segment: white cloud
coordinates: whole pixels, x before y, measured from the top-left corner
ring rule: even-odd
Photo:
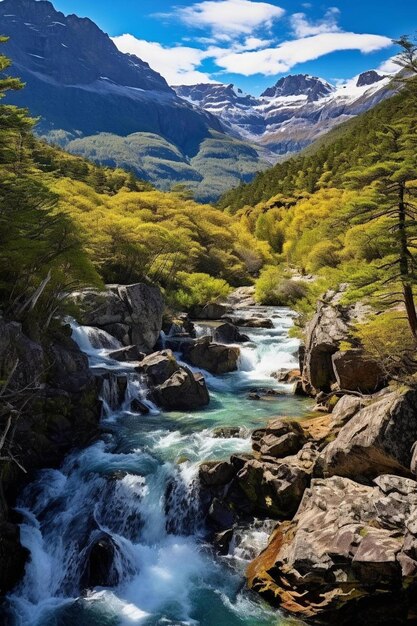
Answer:
[[[188,7],[177,8],[176,16],[184,23],[192,27],[210,29],[216,37],[220,34],[229,34],[235,36],[244,34],[250,35],[258,28],[270,28],[275,20],[281,18],[285,13],[284,9],[266,2],[254,2],[250,0],[204,0]]]
[[[300,38],[321,34],[323,33],[336,32],[340,31],[338,24],[338,18],[340,14],[340,10],[335,7],[331,7],[326,12],[322,19],[314,22],[308,20],[305,13],[296,13],[291,16],[291,23],[294,34]]]
[[[215,63],[228,72],[241,74],[247,76],[256,74],[273,75],[289,71],[296,64],[313,60],[332,52],[346,50],[359,50],[364,53],[368,53],[382,49],[392,44],[391,39],[383,36],[367,34],[360,34],[343,32],[324,33],[282,43],[278,47],[246,52],[237,52],[218,54]]]
[[[401,69],[399,65],[395,62],[398,57],[397,56],[393,56],[385,61],[378,67],[376,71],[377,71],[384,74],[393,74],[398,73]]]
[[[196,48],[184,46],[164,47],[160,43],[140,40],[129,34],[125,34],[112,39],[121,52],[134,54],[144,61],[148,62],[151,67],[162,75],[170,85],[179,84],[194,84],[204,82],[213,82],[208,75],[197,70],[203,60],[207,58],[208,52]]]

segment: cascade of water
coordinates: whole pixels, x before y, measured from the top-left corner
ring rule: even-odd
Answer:
[[[213,400],[208,410],[193,415],[181,414],[164,415],[148,400],[145,382],[128,363],[118,363],[106,357],[107,353],[119,345],[100,332],[73,325],[73,337],[89,356],[92,366],[107,371],[101,393],[104,416],[111,419],[112,427],[103,440],[69,457],[60,470],[43,470],[35,482],[25,489],[17,505],[25,518],[21,528],[22,542],[32,553],[24,579],[9,599],[16,622],[21,626],[43,626],[72,623],[82,626],[97,624],[156,626],[160,624],[206,626],[273,626],[277,619],[239,592],[243,579],[215,561],[201,543],[204,531],[197,479],[199,463],[207,458],[225,458],[233,452],[244,452],[250,448],[249,431],[241,427],[253,427],[254,406],[241,395],[251,376],[260,376],[266,369],[262,363],[263,351],[291,356],[291,341],[279,334],[286,322],[277,318],[277,333],[269,335],[270,347],[266,349],[259,337],[268,335],[262,331],[251,332],[247,367],[223,377],[208,377]],[[250,546],[263,548],[268,530],[255,525],[248,534],[244,529],[237,532],[228,559],[232,562],[245,563],[254,553]],[[89,581],[89,563],[99,539],[103,542],[112,558],[106,570],[107,587],[95,587]],[[213,425],[239,425],[238,437],[219,438],[212,432]],[[138,419],[132,404],[135,399],[149,407],[150,413]],[[275,410],[267,406],[259,416],[263,419]]]

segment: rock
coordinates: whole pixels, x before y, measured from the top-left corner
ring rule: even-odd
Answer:
[[[143,415],[149,414],[150,410],[148,406],[138,399],[136,398],[135,398],[131,400],[130,406],[130,410],[135,413],[139,413]]]
[[[265,318],[249,317],[251,318],[231,316],[229,315],[224,315],[223,318],[225,321],[239,327],[255,328],[273,329],[274,325],[271,319]]]
[[[355,391],[366,394],[374,393],[386,384],[386,375],[377,362],[373,359],[366,358],[362,350],[358,349],[351,350],[339,351],[332,355],[332,363],[337,383],[342,390],[351,391]]]
[[[298,438],[303,439],[303,429],[297,421],[286,420],[286,421],[278,418],[269,421],[265,428],[257,429],[252,432],[252,446],[255,451],[259,452],[266,439],[266,441],[272,442],[272,437],[276,440],[288,434],[295,434]],[[303,444],[301,442],[300,448]]]
[[[236,473],[236,469],[230,462],[222,461],[211,461],[200,464],[199,473],[199,478],[202,484],[210,487],[224,485],[230,482],[234,477]]]
[[[222,532],[216,533],[213,539],[213,543],[215,547],[220,555],[227,555],[228,553],[230,544],[233,538],[234,530],[230,528]]]
[[[291,369],[293,370],[285,369],[281,369],[271,375],[274,378],[279,382],[289,384],[293,384],[298,382],[301,378],[301,373],[299,369]]]
[[[134,362],[138,361],[142,361],[145,356],[145,353],[139,351],[136,345],[132,345],[108,352],[108,356],[113,359],[118,361],[125,362],[133,361]]]
[[[163,383],[171,377],[180,368],[171,350],[170,349],[153,353],[142,360],[137,369],[141,372],[144,372],[152,385],[158,385]]]
[[[367,625],[405,623],[408,609],[416,600],[415,583],[405,572],[411,572],[414,561],[413,542],[415,538],[413,522],[417,496],[417,483],[397,476],[380,476],[375,486],[360,485],[348,479],[335,476],[324,480],[315,478],[305,493],[293,521],[281,523],[271,536],[269,546],[252,563],[248,570],[249,586],[283,609],[302,619],[317,619],[327,623]]]
[[[217,529],[226,530],[231,528],[234,524],[236,520],[236,517],[230,505],[222,500],[215,497],[212,501],[209,509],[208,516],[209,520]]]
[[[277,463],[261,462],[257,460],[249,460],[237,474],[237,482],[251,505],[254,513],[273,518],[283,518],[293,515],[297,509],[309,481],[308,474],[302,469],[284,461]]]
[[[173,375],[164,382],[153,389],[153,394],[158,405],[168,410],[193,410],[205,406],[209,404],[209,396],[203,375],[200,373],[193,374],[188,368],[181,367]]]
[[[339,425],[341,426],[345,424],[364,406],[364,402],[360,397],[356,396],[344,395],[339,400],[334,408],[332,412],[332,420],[335,425]]]
[[[114,335],[128,345],[132,344],[136,345],[139,351],[149,353],[157,342],[162,326],[162,316],[164,308],[164,302],[159,288],[141,283],[129,285],[107,285],[105,292],[92,289],[85,289],[71,294],[70,298],[80,309],[79,322],[83,324],[95,326],[114,333],[116,329],[120,332]],[[126,329],[129,333],[126,338]]]
[[[242,428],[238,427],[229,427],[218,427],[212,430],[212,436],[215,438],[243,438],[245,433],[244,433]]]
[[[319,460],[325,476],[337,475],[355,478],[359,476],[371,478],[383,473],[395,473],[406,475],[410,472],[410,466],[412,459],[412,447],[417,438],[417,391],[411,390],[400,392],[394,392],[388,393],[356,413],[340,431],[335,440],[326,447]]]
[[[106,533],[102,532],[87,548],[85,569],[82,575],[81,580],[82,587],[89,588],[100,586],[108,587],[115,586],[119,583],[119,575],[114,565],[114,561],[118,550],[117,546],[112,538]]]
[[[238,288],[230,294],[228,296],[226,300],[227,304],[233,309],[240,308],[246,308],[251,307],[256,305],[255,298],[255,286],[244,286]]]
[[[184,358],[193,365],[201,368],[215,374],[222,374],[237,370],[240,351],[238,347],[220,345],[222,344],[212,343],[210,337],[204,337],[185,347],[183,352]]]
[[[240,343],[249,341],[249,337],[240,333],[237,327],[229,322],[226,322],[215,328],[213,334],[213,338],[216,343],[223,343],[227,344],[232,343]]]
[[[23,578],[26,562],[29,556],[29,551],[20,544],[20,531],[19,526],[8,521],[0,521],[0,595],[3,596],[17,585],[19,581]]]
[[[210,302],[203,307],[197,314],[197,318],[203,320],[217,320],[221,319],[223,315],[225,315],[228,309],[226,305],[215,302]]]
[[[260,440],[260,452],[261,456],[281,458],[297,453],[302,447],[304,443],[304,439],[300,434],[293,432],[289,432],[278,437],[272,434],[267,434]]]
[[[340,302],[345,287],[343,284],[338,292],[328,291],[318,305],[316,314],[306,328],[306,341],[304,359],[301,369],[303,373],[304,386],[306,390],[314,394],[321,390],[328,392],[336,381],[336,377],[333,367],[332,356],[339,351],[340,342],[349,340],[351,324],[366,318],[371,309],[357,302],[354,306],[342,306]]]

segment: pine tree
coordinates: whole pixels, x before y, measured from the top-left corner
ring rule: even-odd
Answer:
[[[383,275],[383,284],[400,283],[402,297],[406,310],[408,322],[413,335],[417,339],[417,316],[412,287],[416,284],[416,261],[415,254],[417,238],[417,166],[416,141],[417,119],[410,117],[395,125],[385,125],[378,137],[378,143],[373,154],[374,164],[351,173],[349,177],[354,186],[361,188],[365,185],[372,185],[374,190],[374,200],[365,200],[355,212],[354,217],[359,222],[369,222],[383,217],[389,219],[393,250],[393,257],[379,267]]]

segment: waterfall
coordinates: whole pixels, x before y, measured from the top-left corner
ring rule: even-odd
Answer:
[[[134,369],[134,365],[113,360],[108,353],[120,346],[119,342],[101,330],[72,324],[74,339],[89,358],[90,366],[105,372],[100,397],[103,403],[103,417],[109,425],[101,440],[69,456],[60,469],[45,469],[20,495],[17,505],[22,516],[21,541],[31,554],[24,578],[7,600],[16,626],[51,626],[55,624],[130,626],[135,625],[276,626],[278,615],[269,613],[242,590],[243,563],[264,546],[268,530],[257,526],[236,531],[229,555],[222,560],[215,558],[204,542],[206,530],[199,497],[198,468],[202,460],[228,458],[232,453],[250,451],[250,430],[279,412],[281,401],[254,405],[246,396],[246,389],[257,375],[264,385],[277,383],[262,376],[264,353],[275,354],[277,362],[290,358],[294,343],[286,335],[286,317],[276,318],[276,332],[252,331],[246,367],[242,362],[241,370],[221,377],[207,377],[213,400],[208,408],[194,413],[163,413],[150,401],[145,381]],[[236,426],[234,434],[218,436],[212,430],[218,426]],[[149,412],[136,411],[135,400]],[[304,410],[293,401],[292,412]]]

